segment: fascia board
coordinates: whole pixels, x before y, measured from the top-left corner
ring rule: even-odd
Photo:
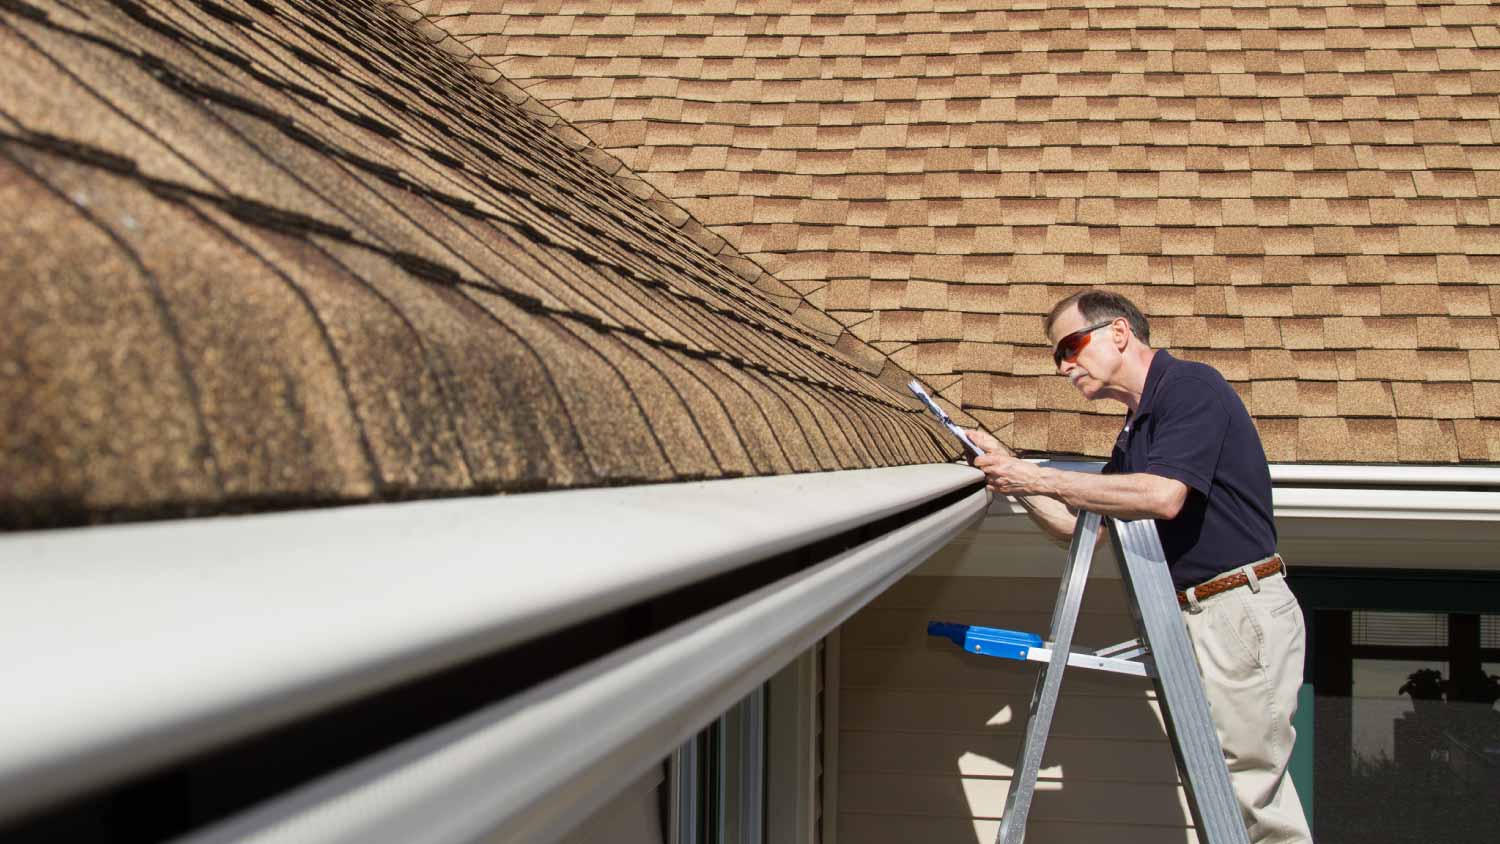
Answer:
[[[955,463],[690,483],[482,497],[0,535],[0,660],[10,689],[0,727],[0,816],[251,733],[906,510],[980,480],[978,471]]]

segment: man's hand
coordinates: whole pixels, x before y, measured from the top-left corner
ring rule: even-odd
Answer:
[[[990,453],[975,459],[974,465],[985,473],[988,488],[993,492],[1009,495],[1024,495],[1045,494],[1040,484],[1044,471],[1032,463],[999,453]]]
[[[971,441],[985,453],[972,461],[973,465],[985,472],[988,488],[994,492],[1010,495],[1035,494],[1039,491],[1034,485],[1040,478],[1041,470],[1033,464],[1018,459],[994,437],[984,431],[968,430],[967,434]]]
[[[972,464],[986,474],[987,489],[993,492],[1013,496],[1050,538],[1066,547],[1076,524],[1076,517],[1062,502],[1034,495],[1043,470],[1031,463],[1016,458],[1013,453],[994,437],[983,431],[971,430],[966,432],[969,438],[984,454],[971,460]]]

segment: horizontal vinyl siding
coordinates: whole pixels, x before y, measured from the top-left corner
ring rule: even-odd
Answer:
[[[1045,632],[1057,593],[1056,578],[916,575],[906,578],[846,623],[840,633],[838,832],[841,844],[924,841],[933,844],[990,844],[995,838],[1039,665],[965,655],[947,640],[927,637],[925,623],[936,620]],[[1028,844],[1111,842],[1195,842],[1191,821],[1149,681],[1075,669],[1067,673],[1028,826]],[[1097,647],[1134,637],[1120,580],[1091,579],[1075,642]],[[942,555],[922,571],[943,570]],[[1098,567],[1114,569],[1101,553]],[[954,552],[974,553],[972,545]]]

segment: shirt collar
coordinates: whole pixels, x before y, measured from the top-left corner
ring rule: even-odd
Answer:
[[[1156,351],[1149,366],[1145,384],[1140,402],[1135,413],[1131,414],[1132,419],[1148,413],[1151,404],[1162,377],[1167,369],[1175,360],[1166,350],[1162,349]]]

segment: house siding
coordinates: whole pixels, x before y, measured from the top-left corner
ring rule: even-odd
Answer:
[[[1038,667],[964,654],[946,640],[925,636],[926,621],[939,620],[1042,632],[1048,625],[1066,552],[1045,539],[1026,517],[1000,498],[985,521],[962,535],[850,620],[839,632],[839,762],[838,841],[859,843],[907,840],[988,843],[994,840]],[[1196,841],[1151,687],[1145,681],[1084,671],[1067,673],[1028,828],[1028,841]],[[1411,599],[1436,612],[1473,612],[1494,565],[1500,522],[1471,512],[1429,513],[1430,518],[1387,518],[1374,512],[1340,514],[1297,504],[1303,500],[1284,487],[1277,489],[1278,550],[1289,563],[1293,588],[1313,590],[1302,598],[1310,629],[1316,627],[1318,577],[1343,569],[1370,578],[1387,571],[1411,588]],[[1112,551],[1102,548],[1096,554],[1074,642],[1095,647],[1135,637]],[[1323,698],[1314,716],[1309,685],[1297,727],[1305,768],[1292,767],[1306,808],[1311,811],[1314,792],[1302,790],[1314,762],[1308,728],[1315,720],[1320,743],[1348,727],[1348,708]],[[1408,491],[1413,511],[1453,490],[1412,486]],[[1337,780],[1317,781],[1316,802],[1326,807],[1341,799]],[[1358,490],[1300,488],[1330,502]],[[1439,597],[1442,588],[1466,590],[1465,597]],[[1380,685],[1388,696],[1397,684]]]

